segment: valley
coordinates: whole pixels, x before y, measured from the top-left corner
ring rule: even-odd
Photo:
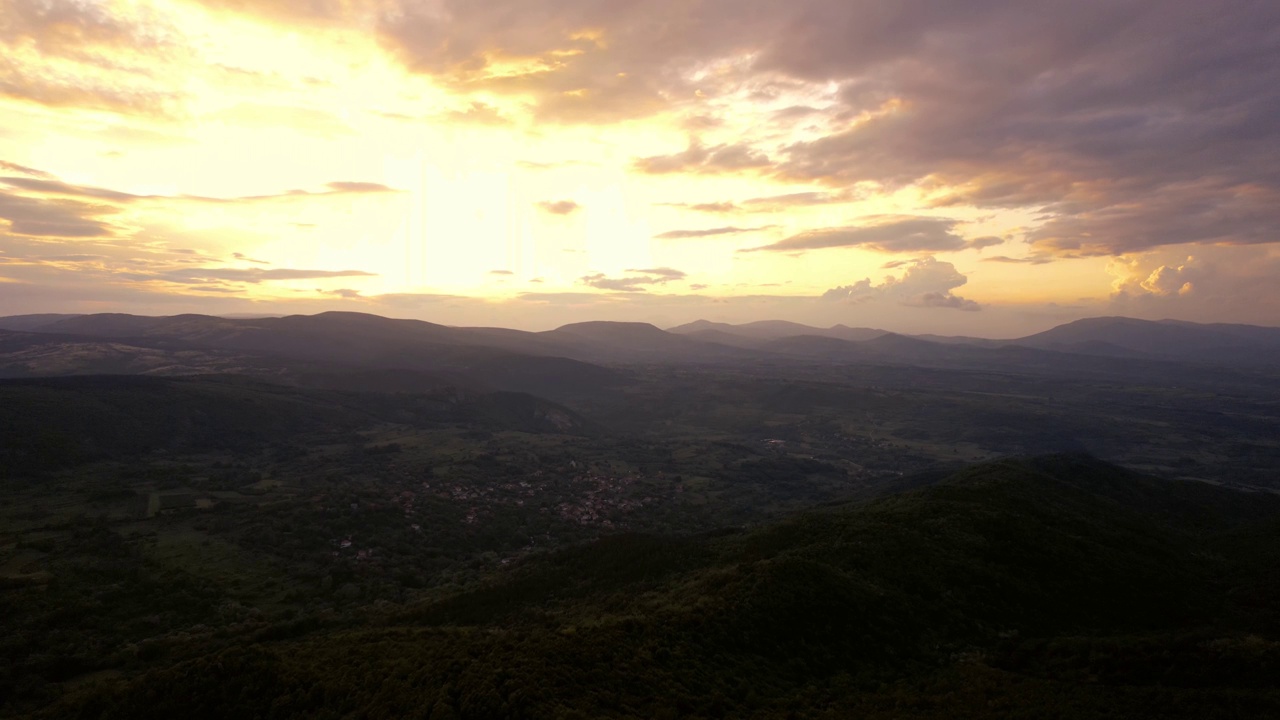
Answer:
[[[304,340],[201,339],[211,321],[186,318],[182,336],[108,337],[117,354],[105,368],[92,353],[42,366],[30,347],[68,346],[66,337],[21,331],[23,369],[0,383],[0,479],[0,598],[3,602],[5,715],[162,718],[179,698],[213,691],[201,678],[242,667],[216,683],[236,690],[207,700],[208,717],[255,712],[237,703],[266,693],[271,717],[346,716],[436,706],[441,717],[773,716],[800,701],[812,716],[951,717],[941,695],[980,705],[985,692],[1032,712],[1071,686],[1081,718],[1115,704],[1199,713],[1225,698],[1274,709],[1280,698],[1230,669],[1275,655],[1275,605],[1265,567],[1280,556],[1280,376],[1265,367],[1018,351],[978,363],[968,356],[880,356],[841,361],[753,354],[713,358],[676,340],[676,356],[647,353],[601,365],[462,344],[438,354],[373,319],[358,353],[344,349],[352,317],[313,342],[333,352],[300,362]],[[117,363],[133,353],[227,358],[199,371],[152,372],[150,359]],[[1158,690],[1145,672],[1175,673],[1188,662],[1209,662],[1212,683]],[[114,319],[95,331],[86,315],[74,347],[157,321]],[[654,342],[654,330],[617,325],[604,334],[613,350]],[[373,674],[348,688],[333,667]],[[637,692],[639,686],[669,688],[670,704]],[[573,343],[607,342],[579,327]],[[1115,677],[1100,687],[1080,677]]]

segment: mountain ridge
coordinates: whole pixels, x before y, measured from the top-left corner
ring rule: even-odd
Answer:
[[[313,315],[235,319],[193,314],[154,317],[122,314],[77,315],[31,315],[0,319],[0,331],[118,341],[173,341],[208,350],[264,354],[285,358],[421,370],[436,370],[531,356],[594,364],[755,362],[794,359],[838,361],[872,357],[906,362],[953,363],[1009,362],[1012,355],[996,352],[1013,348],[1116,360],[1173,361],[1256,367],[1280,365],[1280,328],[1107,317],[1080,319],[1028,336],[1006,340],[903,334],[879,329],[846,327],[816,328],[787,321],[761,321],[736,325],[701,320],[664,330],[650,323],[603,321],[572,323],[542,333],[495,327],[453,327],[420,320],[387,318],[365,313],[330,312]]]

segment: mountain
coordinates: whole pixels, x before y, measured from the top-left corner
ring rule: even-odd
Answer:
[[[704,363],[733,364],[782,361],[913,364],[934,367],[1047,370],[1133,373],[1161,362],[1182,361],[1244,367],[1280,365],[1280,328],[1107,318],[1082,319],[1032,336],[1004,341],[957,337],[913,336],[839,325],[823,329],[782,321],[766,321],[736,325],[699,321],[665,331],[646,323],[584,321],[541,333],[490,327],[451,327],[417,320],[393,319],[361,313],[332,312],[309,316],[227,318],[199,315],[149,317],[115,314],[72,316],[20,316],[0,320],[0,326],[26,327],[26,335],[8,334],[0,342],[0,376],[109,372],[167,374],[244,371],[252,375],[279,374],[282,367],[301,364],[407,371],[454,378],[466,385],[535,393],[570,392],[618,384],[621,377],[599,365]]]
[[[57,322],[79,316],[70,314],[33,314],[13,316],[0,317],[0,330],[23,331],[36,329]]]
[[[1272,564],[1280,555],[1280,497],[1255,497],[1198,484],[1154,480],[1083,456],[1052,456],[975,465],[902,494],[808,511],[763,527],[678,536],[622,534],[527,559],[480,581],[406,607],[372,610],[360,619],[298,622],[173,643],[146,671],[72,689],[45,716],[148,718],[256,716],[267,706],[275,718],[425,715],[450,718],[825,717],[913,718],[1064,717],[1242,718],[1275,716],[1280,710],[1273,674],[1280,607]]]
[[[1005,345],[1010,341],[966,336],[947,336],[932,334],[916,334],[911,336],[923,340],[944,344],[971,345],[981,347],[1000,347]]]
[[[620,322],[582,322],[563,326],[539,335],[554,341],[568,356],[590,358],[608,362],[685,362],[749,358],[750,353],[740,348],[704,341],[665,331],[646,323]]]
[[[1074,353],[1196,361],[1235,365],[1264,364],[1272,365],[1280,363],[1280,328],[1234,325],[1208,325],[1177,321],[1149,321],[1120,317],[1102,317],[1077,320],[1038,334],[1010,341],[1016,345]]]
[[[758,340],[775,340],[789,337],[804,336],[817,336],[837,338],[852,341],[868,340],[883,335],[886,331],[867,328],[851,328],[844,325],[836,325],[829,328],[819,328],[786,321],[759,321],[736,325],[700,320],[694,322],[671,328],[667,332],[684,335],[702,335],[710,330],[727,335]]]
[[[583,433],[590,425],[575,412],[546,400],[522,393],[439,389],[426,382],[411,395],[387,393],[402,390],[405,378],[385,378],[373,373],[343,374],[331,387],[288,387],[235,376],[205,376],[194,378],[91,376],[0,380],[0,475],[42,471],[100,459],[126,459],[156,451],[172,452],[231,451],[243,454],[308,438],[347,438],[358,430],[392,422],[416,428],[448,423],[529,432]]]
[[[846,340],[857,342],[872,340],[887,334],[887,331],[870,328],[854,328],[839,324],[828,329],[824,334]]]
[[[1280,328],[1225,324],[1200,324],[1182,321],[1150,321],[1120,317],[1101,317],[1074,321],[1031,336],[1006,340],[930,334],[904,336],[938,345],[990,349],[1016,346],[1070,354],[1126,359],[1190,361],[1232,365],[1274,365],[1280,363]],[[850,350],[833,344],[819,345],[809,340],[773,345],[767,343],[794,337],[826,337],[861,342],[892,334],[882,330],[838,326],[819,328],[781,321],[767,321],[736,325],[701,320],[672,328],[670,332],[703,340],[780,352],[784,354],[836,357],[857,355]],[[946,356],[926,353],[921,345],[898,345],[906,353],[898,359],[908,361],[923,354],[938,357]],[[880,355],[889,354],[887,345],[876,351]],[[750,339],[734,341],[733,337]],[[963,352],[958,357],[971,357]]]
[[[586,390],[615,384],[621,380],[617,373],[554,353],[561,347],[527,332],[458,329],[416,320],[400,320],[365,314],[332,312],[319,315],[237,319],[198,315],[159,317],[107,314],[68,317],[45,324],[22,336],[9,335],[9,345],[23,345],[0,358],[0,371],[10,376],[115,372],[149,372],[181,375],[190,372],[233,372],[237,366],[254,375],[278,375],[284,367],[309,371],[323,366],[413,371],[454,378],[473,386],[550,395],[563,391]]]

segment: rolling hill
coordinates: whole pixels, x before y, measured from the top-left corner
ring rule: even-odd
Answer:
[[[590,431],[590,424],[577,413],[544,399],[514,392],[482,392],[424,387],[412,394],[399,393],[406,379],[398,377],[387,380],[379,372],[342,376],[342,390],[322,387],[290,387],[233,376],[205,376],[194,378],[95,376],[0,380],[0,475],[20,475],[105,459],[125,459],[152,452],[195,452],[215,450],[255,452],[264,447],[292,443],[304,437],[348,437],[358,430],[383,424],[425,427],[446,423],[532,432],[581,433]]]
[[[1119,317],[1087,318],[1066,324],[1041,333],[1011,341],[1015,345],[1083,354],[1138,357],[1205,362],[1233,365],[1274,364],[1280,361],[1280,328],[1274,328],[1240,325],[1205,325],[1176,321],[1155,322]]]
[[[276,718],[321,716],[556,717],[869,717],[873,718],[1112,717],[1223,718],[1274,716],[1280,699],[1269,670],[1280,651],[1276,579],[1270,569],[1280,555],[1280,498],[1254,497],[1197,484],[1161,482],[1080,456],[1051,456],[973,466],[916,490],[876,500],[817,509],[762,528],[672,537],[620,535],[530,559],[468,588],[357,623],[311,623],[214,643],[201,655],[196,644],[132,678],[73,691],[45,715],[112,718],[253,716],[266,706]]]
[[[617,385],[620,375],[599,365],[785,362],[880,362],[948,367],[1076,371],[1102,363],[1109,372],[1131,372],[1137,363],[1191,362],[1243,367],[1263,367],[1280,365],[1280,329],[1234,325],[1208,325],[1115,318],[1082,319],[1029,337],[1004,341],[957,337],[913,336],[838,325],[824,329],[777,321],[732,325],[699,321],[665,331],[646,323],[582,322],[539,333],[499,328],[463,328],[356,313],[329,312],[320,315],[233,319],[196,315],[149,317],[112,314],[73,316],[23,316],[0,320],[0,327],[23,327],[21,332],[0,330],[0,373],[15,376],[63,373],[142,372],[173,374],[232,371],[240,365],[253,375],[274,372],[263,368],[302,364],[412,371],[449,377],[478,387],[552,393]]]

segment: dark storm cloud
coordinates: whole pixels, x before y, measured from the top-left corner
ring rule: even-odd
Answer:
[[[881,220],[879,224],[818,229],[802,232],[772,244],[740,251],[800,252],[831,248],[859,247],[889,253],[908,253],[953,251],[965,249],[969,244],[953,231],[957,221],[944,218],[920,217],[891,217],[887,218],[866,218],[871,221]]]

